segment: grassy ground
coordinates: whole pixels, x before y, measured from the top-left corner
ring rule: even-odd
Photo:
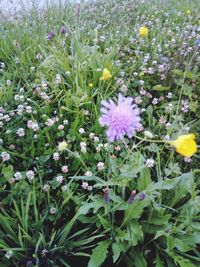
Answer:
[[[200,266],[200,200],[199,163],[200,157],[198,151],[191,157],[180,155],[167,141],[189,133],[195,133],[197,144],[199,139],[200,119],[199,97],[200,91],[200,32],[199,1],[120,0],[110,1],[101,0],[91,3],[84,3],[79,6],[69,5],[48,8],[42,12],[33,11],[28,15],[11,18],[1,18],[0,35],[0,170],[0,257],[1,267],[14,266],[81,266],[96,267],[101,266],[172,267],[176,266],[185,267]],[[119,93],[125,96],[132,97],[140,112],[142,127],[139,127],[133,137],[111,142],[107,139],[106,128],[99,125],[101,101],[111,99],[116,100]],[[106,80],[100,79],[106,67],[112,76]],[[148,30],[148,36],[144,37],[139,34],[139,29],[145,26]]]

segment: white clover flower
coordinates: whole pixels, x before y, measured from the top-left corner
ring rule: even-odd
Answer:
[[[27,122],[27,127],[33,130],[34,131],[38,131],[39,130],[39,126],[37,122],[32,122],[34,121],[30,120]]]
[[[191,157],[184,157],[184,162],[189,163],[193,160],[192,159]]]
[[[86,153],[87,152],[86,143],[85,142],[81,142],[80,144],[81,152]]]
[[[84,175],[87,176],[92,176],[93,175],[91,171],[86,171]]]
[[[95,135],[94,133],[90,133],[89,136],[90,139],[92,139],[96,136]]]
[[[55,214],[57,211],[57,209],[53,207],[50,209],[50,214]]]
[[[122,148],[118,145],[113,148],[117,151],[120,151],[121,149]]]
[[[58,150],[61,151],[61,152],[66,150],[68,146],[67,142],[65,141],[63,141],[59,143],[58,146]]]
[[[64,130],[64,125],[59,125],[58,128],[58,130]]]
[[[169,93],[165,96],[170,99],[171,97],[172,99],[173,94],[171,92],[167,92]]]
[[[144,131],[144,135],[148,138],[152,139],[154,136],[150,131]]]
[[[9,79],[8,81],[7,79],[6,84],[8,86],[12,85],[12,83]]]
[[[26,177],[28,178],[29,182],[33,181],[33,180],[35,176],[35,175],[34,171],[31,170],[26,172]]]
[[[95,136],[94,137],[94,142],[99,142],[99,137]]]
[[[80,134],[84,134],[85,132],[84,128],[80,128],[79,131]]]
[[[88,185],[88,183],[86,182],[82,182],[81,188],[82,186],[83,189],[87,189]]]
[[[7,253],[5,255],[6,258],[9,259],[13,256],[13,252],[14,251],[11,250],[7,251]]]
[[[166,111],[168,112],[172,112],[174,107],[172,103],[168,103],[168,105],[166,107]]]
[[[54,120],[49,118],[49,120],[48,118],[46,122],[45,123],[46,125],[50,127],[54,125],[55,121]]]
[[[165,141],[169,141],[170,140],[170,136],[169,135],[165,135],[164,138]]]
[[[88,186],[87,189],[88,191],[92,191],[93,187],[92,186]]]
[[[86,116],[89,115],[89,111],[87,110],[83,110],[83,114]]]
[[[63,123],[64,125],[68,125],[69,123],[69,121],[68,120],[64,120]]]
[[[54,154],[53,152],[53,159],[54,161],[58,161],[60,158],[59,153],[55,152]]]
[[[100,144],[97,145],[96,150],[98,152],[100,152],[104,146],[101,142]]]
[[[166,123],[165,127],[166,125],[166,129],[170,129],[171,125],[171,123],[169,122],[167,123]]]
[[[15,181],[21,180],[22,178],[22,176],[20,172],[16,172],[14,175],[15,179]]]
[[[1,157],[3,161],[4,162],[10,160],[10,154],[7,153],[7,152],[3,152],[1,153]]]
[[[71,72],[70,74],[70,71],[68,71],[64,74],[66,74],[66,76],[70,76]]]
[[[64,179],[62,175],[60,175],[56,177],[56,181],[60,183],[61,184],[62,183]]]
[[[151,159],[147,159],[145,163],[146,166],[151,168],[152,167],[156,164],[155,163],[154,159],[150,158]]]
[[[154,105],[158,104],[159,101],[158,98],[153,98],[152,103]]]
[[[21,137],[25,136],[25,130],[23,128],[19,128],[16,133],[17,133],[18,136]]]
[[[9,115],[5,115],[3,118],[6,122],[10,121],[11,120]]]
[[[16,179],[13,178],[9,179],[9,183],[12,184],[16,183],[15,182],[15,180]]]
[[[32,114],[32,107],[30,106],[26,106],[26,113],[30,114],[31,112]]]
[[[66,191],[67,189],[67,185],[64,185],[61,187],[62,191]]]
[[[43,191],[47,192],[48,190],[49,192],[50,186],[49,184],[48,184],[44,184],[43,189]]]
[[[61,81],[61,75],[60,74],[56,74],[55,82],[57,85],[61,83],[62,79]]]
[[[67,165],[63,165],[61,168],[61,169],[63,173],[67,173],[68,171],[68,166]]]
[[[104,168],[104,163],[102,162],[98,162],[97,167],[99,171],[100,171],[104,170],[105,166]]]

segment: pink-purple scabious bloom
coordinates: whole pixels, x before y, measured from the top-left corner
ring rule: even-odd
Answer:
[[[118,98],[118,102],[116,103],[112,100],[107,101],[103,100],[101,103],[102,106],[101,111],[103,113],[101,117],[99,118],[99,122],[101,126],[108,126],[107,132],[107,136],[110,142],[112,142],[116,140],[123,139],[126,134],[130,139],[133,136],[137,130],[138,129],[142,126],[140,122],[141,120],[140,116],[140,112],[136,105],[132,103],[134,102],[132,97],[125,97],[119,93]]]

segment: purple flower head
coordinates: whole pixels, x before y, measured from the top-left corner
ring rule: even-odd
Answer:
[[[65,26],[61,26],[60,31],[60,33],[65,34],[69,31],[68,30]]]
[[[195,45],[199,46],[200,44],[200,39],[196,39],[195,41]]]
[[[50,40],[55,36],[55,32],[52,30],[48,33],[47,38],[49,40]]]
[[[106,188],[102,191],[104,192],[103,195],[104,201],[107,203],[109,203],[110,199],[109,193],[109,189],[107,188]]]
[[[132,204],[133,203],[135,198],[136,192],[137,191],[133,190],[128,200],[128,204]]]
[[[135,104],[133,104],[133,98],[131,97],[125,97],[120,94],[118,96],[118,102],[116,103],[112,100],[107,101],[103,100],[101,103],[102,105],[101,112],[103,113],[101,117],[99,118],[99,122],[101,126],[108,126],[107,135],[108,138],[111,143],[115,140],[123,139],[126,134],[130,139],[133,136],[137,130],[138,129],[142,127],[141,122],[140,124],[141,119],[139,115],[140,114],[139,110]]]
[[[141,192],[139,196],[139,200],[144,200],[146,197],[146,193],[145,192]]]

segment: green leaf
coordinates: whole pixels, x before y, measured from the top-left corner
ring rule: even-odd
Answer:
[[[153,86],[152,90],[157,91],[166,91],[170,89],[170,87],[168,86],[163,86],[159,84],[154,86]]]
[[[157,252],[156,258],[155,265],[156,263],[155,267],[164,267],[163,263],[162,262],[158,253]]]
[[[187,84],[185,84],[182,86],[183,92],[183,94],[187,96],[191,96],[192,95],[193,87]]]
[[[108,253],[108,248],[110,244],[110,242],[108,241],[103,241],[98,244],[98,245],[93,251],[88,264],[88,267],[97,267],[101,266],[101,264],[105,261],[107,253]]]
[[[1,179],[1,182],[6,182],[10,180],[12,177],[13,179],[13,166],[11,165],[7,166],[2,168],[2,173],[4,177],[4,179]]]
[[[141,170],[140,175],[140,176],[137,181],[137,189],[140,191],[142,191],[146,189],[151,182],[151,177],[149,168],[145,168]]]
[[[145,199],[141,201],[137,199],[131,204],[127,204],[127,208],[126,210],[123,224],[127,224],[133,219],[139,219],[142,214],[145,207],[149,206],[150,202],[149,198],[147,196]]]
[[[189,107],[191,111],[195,113],[197,110],[199,106],[199,105],[198,101],[192,101],[189,103]]]
[[[189,79],[194,80],[198,79],[199,76],[196,74],[195,74],[191,71],[185,71],[187,72],[178,69],[174,69],[173,71],[172,69],[172,73],[177,76],[182,78],[186,78]]]
[[[110,223],[100,215],[99,214],[97,215],[100,221],[104,228],[105,229],[110,229],[111,227]]]
[[[135,262],[136,267],[147,267],[147,263],[142,253],[142,251],[141,253],[138,249],[134,249],[134,255],[133,253],[134,260],[134,264]]]
[[[177,264],[181,267],[195,267],[195,265],[190,262],[190,260],[184,258],[178,255],[174,254],[171,255],[171,256],[176,264],[179,263]]]
[[[136,152],[129,158],[129,159],[127,163],[122,166],[120,170],[121,172],[121,173],[118,177],[119,180],[126,179],[132,179],[137,177],[138,173],[145,167],[144,163],[144,159],[140,153]]]
[[[183,252],[187,252],[191,250],[191,247],[188,246],[187,243],[182,241],[182,240],[175,238],[174,239],[175,246],[179,251]]]
[[[105,184],[105,181],[102,179],[98,177],[94,176],[73,176],[69,177],[70,179],[77,180],[92,181],[98,182],[104,184]]]
[[[121,251],[120,247],[118,243],[113,243],[112,247],[113,255],[113,263],[115,263],[118,259],[120,255]]]

